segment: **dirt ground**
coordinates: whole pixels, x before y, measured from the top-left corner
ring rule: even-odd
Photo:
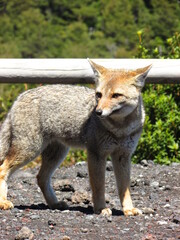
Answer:
[[[156,165],[151,161],[144,160],[141,164],[133,165],[132,170],[131,190],[133,201],[135,206],[143,210],[143,215],[139,216],[125,217],[122,213],[117,193],[113,171],[111,163],[108,161],[106,173],[106,198],[107,206],[111,208],[113,213],[112,217],[105,217],[93,214],[90,190],[86,163],[77,164],[68,168],[63,167],[57,170],[52,181],[57,195],[60,200],[64,199],[69,204],[70,208],[64,211],[56,210],[50,210],[46,204],[39,188],[36,183],[36,176],[38,171],[38,167],[17,172],[10,180],[9,185],[9,197],[15,205],[14,209],[6,211],[0,210],[0,239],[6,240],[17,239],[31,239],[72,240],[80,239],[99,240],[103,239],[142,240],[167,240],[173,240],[180,239],[180,164],[175,163],[170,166],[164,166]]]

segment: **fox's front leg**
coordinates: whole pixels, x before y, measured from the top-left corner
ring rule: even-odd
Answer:
[[[112,213],[110,209],[106,208],[105,197],[105,177],[106,161],[106,157],[101,157],[97,154],[93,152],[89,151],[88,152],[88,166],[90,181],[91,186],[92,190],[92,196],[94,207],[94,212],[98,214],[107,215],[111,215]]]
[[[123,209],[124,215],[128,216],[129,215],[139,215],[143,213],[138,209],[133,207],[133,205],[130,193],[130,174],[131,162],[130,155],[126,153],[121,153],[117,152],[113,154],[112,155],[112,160],[117,183],[118,191],[121,203]]]

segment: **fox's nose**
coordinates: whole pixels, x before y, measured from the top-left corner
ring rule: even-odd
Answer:
[[[96,109],[96,114],[99,116],[101,116],[103,111],[100,109]]]

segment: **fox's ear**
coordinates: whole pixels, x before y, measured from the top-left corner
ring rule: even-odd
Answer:
[[[106,68],[102,66],[97,64],[88,58],[87,59],[91,66],[95,75],[96,79],[97,80],[106,70]]]
[[[152,63],[151,65],[149,65],[143,68],[136,69],[135,72],[134,83],[133,83],[136,87],[141,89],[142,88],[143,88],[145,84],[145,80],[147,76],[148,73],[152,67]]]

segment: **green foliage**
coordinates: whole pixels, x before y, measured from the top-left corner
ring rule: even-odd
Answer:
[[[4,119],[7,113],[11,107],[14,101],[17,97],[19,94],[28,89],[36,86],[38,85],[33,84],[29,85],[25,84],[1,84],[0,87],[0,122]]]
[[[146,85],[143,94],[144,103],[146,111],[146,118],[144,127],[142,135],[135,153],[133,159],[136,163],[143,159],[151,159],[155,160],[155,162],[163,164],[169,164],[172,162],[180,162],[180,85]],[[180,34],[176,33],[172,38],[168,39],[167,43],[168,43],[167,49],[165,53],[169,58],[179,58],[180,44]],[[138,56],[144,58],[153,56],[157,55],[158,57],[159,53],[154,51],[156,48],[151,51],[146,48],[145,47],[142,41],[142,36],[140,32],[138,32],[139,37],[140,41]]]
[[[72,165],[78,162],[87,161],[87,152],[88,151],[84,150],[70,149],[70,150],[63,165],[68,166]]]
[[[143,159],[152,159],[159,163],[168,164],[179,160],[180,152],[180,104],[178,107],[178,101],[176,102],[176,98],[180,101],[180,86],[176,85],[170,86],[157,85],[155,86],[147,86],[143,94],[143,98],[145,106],[146,112],[146,119],[142,135],[137,149],[134,156],[134,160],[137,162]],[[177,91],[177,95],[175,96],[171,93]]]
[[[71,58],[80,57],[131,57],[136,54],[137,50],[136,44],[137,40],[136,31],[141,28],[145,35],[144,39],[148,48],[153,48],[157,47],[162,53],[166,46],[165,40],[176,32],[180,32],[180,9],[178,1],[161,0],[159,1],[154,0],[150,1],[140,0],[112,0],[114,1],[98,0],[94,1],[88,0],[83,1],[79,0],[70,1],[64,0],[28,0],[24,1],[20,0],[0,0],[0,57],[10,58],[13,57],[33,58],[60,57],[64,58],[73,57]]]

